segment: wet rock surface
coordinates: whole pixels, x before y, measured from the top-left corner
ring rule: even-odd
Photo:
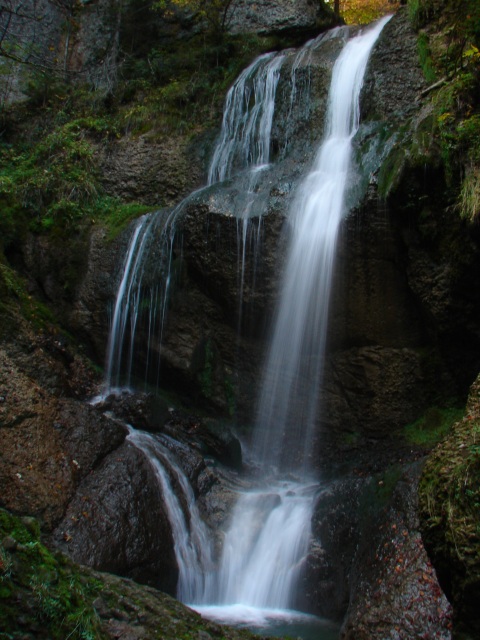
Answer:
[[[328,617],[343,619],[341,638],[375,639],[424,637],[450,639],[452,624],[452,610],[439,585],[437,577],[425,550],[419,530],[416,491],[421,464],[391,467],[384,473],[364,478],[352,477],[337,481],[325,489],[319,496],[312,523],[314,543],[307,564],[306,572],[308,605]]]
[[[53,543],[78,563],[129,577],[141,583],[149,584],[175,595],[177,570],[169,521],[155,477],[143,454],[129,443],[125,443],[104,460],[79,486],[65,513],[64,517],[52,534]]]
[[[203,640],[221,637],[236,640],[258,638],[245,630],[238,630],[212,623],[167,595],[151,587],[139,585],[131,580],[96,571],[76,564],[63,554],[49,551],[40,540],[38,523],[31,517],[17,518],[5,510],[0,510],[0,549],[2,556],[1,574],[2,580],[2,607],[0,614],[3,634],[28,640],[48,638],[60,634],[64,636],[80,633],[104,640],[116,638],[171,640],[188,637]]]
[[[32,514],[39,518],[46,529],[51,529],[61,516],[82,477],[124,439],[123,430],[105,420],[102,416],[74,397],[79,391],[94,388],[95,377],[79,354],[65,359],[66,347],[59,347],[59,339],[36,335],[25,327],[19,320],[16,342],[3,342],[0,363],[0,384],[2,400],[0,404],[0,427],[2,434],[1,468],[2,490],[1,503],[14,511]],[[47,349],[51,341],[53,347]]]
[[[154,480],[142,457],[129,445],[124,444],[126,430],[125,425],[77,397],[82,391],[91,393],[97,388],[98,380],[85,359],[60,338],[35,333],[18,317],[16,340],[2,342],[0,365],[0,426],[2,443],[0,480],[2,487],[0,504],[16,513],[31,514],[38,518],[44,532],[52,533],[52,540],[82,563],[109,569],[145,582],[155,583],[174,593],[176,569],[169,525]]]

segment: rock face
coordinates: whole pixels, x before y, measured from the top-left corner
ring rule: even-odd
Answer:
[[[200,186],[204,180],[202,150],[194,147],[181,136],[172,136],[162,140],[157,140],[147,134],[139,136],[128,136],[99,149],[99,161],[103,178],[102,182],[106,193],[127,202],[132,201],[141,202],[156,209],[174,204],[194,189]]]
[[[74,560],[82,564],[132,578],[142,583],[150,584],[175,595],[177,571],[168,516],[163,505],[163,499],[152,471],[142,453],[127,442],[117,449],[95,469],[95,473],[87,478],[80,484],[63,517],[53,533],[53,542]]]
[[[2,441],[0,481],[2,486],[1,505],[15,512],[36,515],[46,533],[53,532],[54,541],[82,563],[104,568],[159,586],[174,594],[176,581],[176,564],[168,519],[150,470],[137,450],[124,443],[126,431],[124,426],[84,401],[85,396],[94,393],[98,381],[80,354],[76,354],[60,336],[34,335],[21,320],[17,325],[14,341],[4,339],[0,364],[0,426]]]
[[[66,636],[79,633],[104,640],[122,637],[134,640],[177,640],[181,638],[196,638],[203,640],[219,637],[231,640],[248,640],[260,637],[245,630],[233,629],[210,622],[169,596],[151,587],[139,585],[132,581],[76,565],[67,557],[57,552],[52,553],[41,542],[38,523],[31,517],[19,518],[0,508],[0,548],[2,555],[2,608],[0,612],[0,621],[3,634],[44,639],[60,634]]]
[[[405,637],[451,638],[451,607],[442,593],[434,571],[425,551],[419,531],[416,490],[420,468],[417,463],[403,468],[399,465],[368,478],[350,477],[335,482],[319,495],[313,521],[314,542],[306,573],[306,594],[310,603],[320,603],[321,614],[342,619],[346,612],[340,638],[379,639]]]
[[[9,46],[20,45],[11,58],[7,56],[6,80],[1,85],[3,100],[8,103],[24,100],[27,92],[31,93],[32,89],[25,80],[22,63],[27,62],[62,78],[70,77],[88,83],[106,96],[115,88],[126,52],[131,53],[131,47],[141,50],[143,45],[142,38],[147,38],[152,42],[181,29],[162,16],[162,12],[153,12],[132,0],[124,4],[116,0],[96,0],[78,5],[57,4],[48,0],[22,3],[21,7],[12,2],[1,17],[5,43]],[[233,34],[257,33],[264,34],[295,34],[301,39],[333,26],[338,22],[332,11],[325,6],[322,0],[287,0],[273,3],[268,0],[254,3],[249,0],[237,0],[230,5],[226,15],[225,30]],[[177,17],[186,34],[195,30],[202,17],[187,10]],[[138,156],[142,151],[141,146],[134,155]],[[177,6],[176,13],[181,13]]]
[[[319,2],[312,0],[300,0],[296,2],[285,0],[273,3],[268,0],[263,0],[253,3],[246,0],[238,0],[232,3],[232,8],[227,14],[226,22],[228,31],[232,33],[246,33],[253,32],[265,34],[297,31],[305,33],[317,31],[322,27],[333,26],[335,22],[334,14],[326,8],[323,1]]]

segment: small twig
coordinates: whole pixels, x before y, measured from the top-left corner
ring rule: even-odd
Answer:
[[[443,78],[439,80],[422,91],[419,95],[417,99],[418,99],[425,96],[426,95],[430,92],[436,89],[446,83],[447,79],[448,78],[444,77]]]

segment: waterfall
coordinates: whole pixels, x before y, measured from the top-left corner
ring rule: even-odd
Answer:
[[[270,160],[271,135],[277,86],[280,76],[280,69],[286,57],[285,53],[268,53],[258,57],[253,63],[242,72],[229,90],[226,97],[221,131],[213,153],[208,174],[208,185],[228,179],[233,173],[248,170],[242,181],[242,196],[238,198],[242,205],[236,207],[239,212],[237,223],[238,271],[239,276],[238,289],[238,329],[241,330],[243,315],[243,301],[247,244],[249,236],[253,242],[253,254],[258,248],[260,224],[257,228],[257,233],[250,234],[250,218],[257,200],[256,187],[262,171],[267,168]]]
[[[106,378],[105,385],[108,390],[119,386],[125,334],[129,316],[136,322],[138,308],[130,314],[130,306],[132,302],[131,294],[138,265],[141,261],[146,236],[144,229],[146,222],[146,217],[141,217],[136,224],[129,245],[124,265],[122,278],[117,293],[107,348],[106,365]]]
[[[256,167],[268,164],[270,155],[270,137],[274,110],[276,90],[280,74],[280,68],[284,60],[284,54],[267,53],[259,57],[242,72],[228,92],[225,102],[221,133],[213,154],[208,174],[208,185],[225,180],[232,175],[233,170],[239,171],[249,167]]]
[[[115,302],[108,342],[106,359],[105,394],[114,390],[121,384],[130,386],[137,328],[145,305],[148,310],[146,321],[146,330],[148,341],[145,357],[145,380],[155,378],[159,384],[160,353],[172,280],[172,262],[177,220],[190,200],[202,191],[204,187],[189,195],[171,211],[161,210],[138,220],[132,233]],[[221,132],[213,153],[208,173],[208,186],[230,177],[232,173],[249,169],[245,191],[246,197],[241,218],[241,230],[238,235],[239,257],[239,290],[243,292],[245,255],[249,233],[248,220],[255,198],[254,192],[258,174],[268,165],[270,154],[270,139],[274,110],[276,90],[281,66],[285,58],[284,54],[269,53],[260,56],[246,69],[239,76],[227,94]],[[145,263],[154,254],[159,257],[155,275],[150,274],[148,285],[144,278]],[[150,355],[154,344],[159,355],[156,363],[152,363]],[[152,372],[156,368],[156,377]]]
[[[170,439],[165,435],[157,436],[130,428],[128,440],[144,453],[155,475],[165,503],[171,527],[179,573],[177,595],[180,601],[200,604],[205,602],[207,595],[211,593],[210,583],[212,579],[213,564],[211,543],[208,531],[199,513],[192,488],[187,478],[171,452],[161,441]]]
[[[319,399],[337,235],[344,212],[344,203],[353,137],[359,127],[359,96],[370,51],[388,18],[384,18],[373,28],[347,42],[334,66],[329,97],[326,132],[312,168],[298,189],[290,212],[291,240],[272,337],[265,365],[256,421],[257,431],[255,446],[259,459],[273,464],[308,469]]]
[[[370,52],[387,19],[383,19],[373,28],[347,42],[334,66],[329,97],[326,132],[312,168],[300,185],[293,201],[289,219],[292,227],[291,243],[275,326],[267,360],[258,413],[258,435],[254,446],[264,464],[279,464],[283,450],[291,458],[289,466],[304,478],[308,475],[308,456],[312,443],[312,428],[315,420],[322,369],[332,274],[338,229],[343,216],[352,140],[359,126],[359,96]],[[294,482],[267,484],[261,491],[247,492],[239,498],[224,543],[215,604],[248,606],[257,609],[284,609],[293,607],[295,588],[307,553],[316,488],[304,480]],[[300,456],[292,449],[294,441],[300,445]]]
[[[266,481],[254,490],[241,492],[226,532],[218,569],[214,570],[212,548],[189,483],[160,437],[131,430],[129,440],[145,453],[154,471],[168,509],[179,570],[178,597],[206,614],[222,618],[219,607],[229,611],[225,617],[232,619],[232,607],[246,607],[252,610],[284,613],[295,605],[294,595],[308,552],[312,512],[319,484],[312,483],[309,457],[317,414],[324,355],[331,285],[338,231],[343,217],[352,141],[359,124],[359,96],[370,52],[387,19],[347,42],[334,65],[328,104],[327,124],[324,139],[309,173],[297,189],[289,215],[291,235],[285,271],[258,404],[254,448],[262,465],[293,469],[298,478]],[[243,244],[238,256],[241,269],[238,289],[244,290],[243,271],[248,224],[255,201],[256,182],[270,162],[271,135],[276,91],[280,69],[287,54],[267,54],[258,58],[241,74],[227,96],[221,134],[212,158],[208,179],[209,186],[241,172],[246,188],[239,238]],[[185,200],[172,212],[140,221],[133,232],[116,301],[108,352],[108,381],[119,379],[114,367],[120,366],[127,323],[130,317],[130,353],[126,361],[131,362],[143,285],[145,256],[155,249],[161,256],[163,283],[161,290],[152,289],[148,298],[156,310],[149,310],[148,335],[152,341],[161,339],[171,281],[172,251],[177,216],[185,204]],[[319,41],[313,41],[295,58],[291,74],[293,82],[290,111],[296,100],[296,73],[303,56],[309,55]],[[162,240],[160,250],[151,239],[159,229]],[[161,337],[155,337],[158,323]]]
[[[270,491],[255,491],[243,494],[239,499],[234,510],[231,529],[225,540],[219,575],[218,592],[218,602],[229,605],[238,603],[259,608],[288,608],[291,603],[291,590],[297,579],[307,552],[310,534],[311,505],[315,486],[301,487],[291,482],[271,487]]]
[[[171,212],[161,211],[149,216],[143,216],[136,221],[129,243],[123,267],[122,275],[116,296],[107,347],[103,396],[119,388],[121,384],[125,387],[130,387],[135,348],[136,333],[142,314],[148,309],[147,327],[148,339],[145,378],[149,375],[151,346],[155,340],[161,340],[164,327],[169,292],[171,284],[171,265],[174,236],[173,223],[177,214],[178,207]],[[155,253],[159,256],[153,266],[153,273],[148,275],[149,286],[145,282],[145,261]]]

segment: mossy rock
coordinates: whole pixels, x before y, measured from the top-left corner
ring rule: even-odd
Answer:
[[[480,376],[471,388],[465,417],[454,425],[450,433],[443,442],[439,444],[427,460],[419,486],[419,503],[421,527],[425,545],[437,572],[441,586],[454,606],[455,628],[459,638],[480,638],[480,613],[478,609],[480,598]]]
[[[34,518],[16,516],[0,508],[0,640],[27,638],[58,640],[70,639],[95,640],[123,637],[146,640],[206,640],[211,638],[239,640],[258,637],[245,630],[236,630],[211,623],[169,596],[155,589],[137,584],[130,580],[107,574],[103,574],[75,564],[64,555],[49,550],[41,541],[38,522]]]

